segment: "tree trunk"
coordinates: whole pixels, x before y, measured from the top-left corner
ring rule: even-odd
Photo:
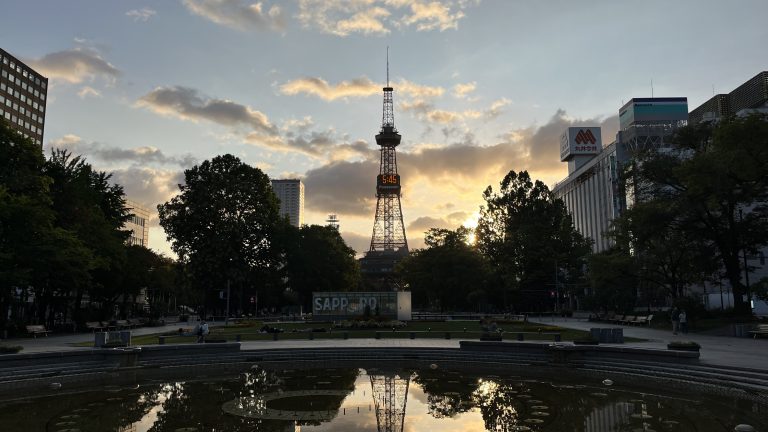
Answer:
[[[744,286],[742,284],[741,279],[742,273],[738,255],[723,256],[724,265],[725,263],[726,276],[730,283],[733,295],[734,305],[734,310],[737,315],[742,315],[746,316],[751,314],[751,310],[750,306],[742,297],[745,292]]]

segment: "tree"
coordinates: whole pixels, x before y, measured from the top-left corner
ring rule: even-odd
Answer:
[[[350,291],[356,289],[360,281],[360,273],[359,266],[355,258],[355,251],[346,244],[336,228],[328,226],[306,225],[297,229],[291,226],[289,233],[292,238],[286,245],[286,255],[288,282],[291,291],[295,293],[296,301],[304,306],[306,310],[311,310],[312,291]]]
[[[588,280],[591,293],[585,300],[585,307],[594,311],[605,309],[614,310],[619,312],[633,310],[638,300],[636,293],[639,280],[637,262],[626,250],[616,247],[609,250],[588,256]]]
[[[700,238],[695,237],[683,227],[685,220],[680,218],[680,212],[675,202],[663,199],[640,202],[624,212],[621,216],[613,221],[608,235],[614,239],[617,246],[614,255],[624,253],[633,259],[637,268],[636,274],[643,282],[646,289],[652,291],[657,288],[663,291],[667,297],[677,298],[685,295],[685,289],[690,285],[701,282],[709,275],[717,270],[713,258],[714,252],[708,243]]]
[[[50,326],[53,322],[54,311],[67,312],[71,287],[78,286],[84,287],[90,284],[94,259],[93,254],[74,232],[58,225],[58,216],[54,210],[51,196],[52,180],[45,172],[46,162],[39,147],[8,127],[4,122],[0,122],[0,286],[2,290],[0,297],[0,321],[5,329],[12,329],[7,319],[29,322],[38,321]],[[34,299],[33,308],[27,308],[28,300]]]
[[[85,320],[81,313],[82,300],[87,291],[91,302],[97,302],[101,307],[102,318],[111,318],[112,306],[121,292],[119,286],[120,269],[125,265],[126,255],[125,242],[130,233],[122,228],[129,217],[122,186],[110,183],[111,175],[95,169],[80,156],[74,156],[66,150],[53,150],[43,167],[43,173],[51,179],[50,195],[55,218],[55,226],[73,234],[86,253],[80,254],[82,260],[74,262],[74,254],[68,258],[69,263],[62,266],[58,271],[89,269],[90,280],[81,278],[66,280],[62,278],[56,278],[53,285],[35,285],[41,295],[40,309],[45,308],[47,300],[73,303],[73,316],[76,322],[81,323]]]
[[[185,265],[193,284],[203,293],[206,306],[217,305],[219,310],[223,310],[226,304],[219,299],[219,293],[225,291],[228,283],[235,286],[230,292],[236,301],[231,301],[231,307],[241,309],[245,307],[244,297],[257,295],[256,286],[266,288],[277,283],[274,275],[278,272],[281,259],[278,248],[274,244],[276,229],[279,220],[277,199],[272,191],[269,179],[260,169],[247,165],[234,156],[226,154],[206,161],[185,171],[185,184],[179,185],[180,193],[168,202],[158,206],[160,222],[181,262]]]
[[[432,228],[424,234],[427,248],[413,251],[399,263],[396,270],[408,285],[412,293],[415,308],[434,310],[477,310],[485,307],[487,300],[487,280],[488,270],[486,261],[476,248],[468,244],[469,229],[462,227],[454,230]]]
[[[547,295],[564,283],[568,286],[573,286],[581,280],[584,257],[590,252],[590,243],[575,229],[563,202],[554,198],[548,188],[540,181],[533,182],[526,171],[516,172],[510,171],[501,182],[499,192],[495,193],[490,185],[483,193],[485,204],[481,209],[476,235],[479,248],[489,260],[500,281],[505,309],[509,304],[508,294],[518,293],[523,307],[542,309],[552,302]]]
[[[634,169],[635,186],[640,203],[657,200],[674,204],[679,223],[674,230],[688,239],[701,239],[714,251],[718,266],[722,269],[733,290],[735,311],[739,314],[749,314],[749,307],[742,297],[749,292],[742,281],[744,271],[741,259],[744,253],[754,254],[768,243],[768,122],[765,116],[753,115],[748,117],[726,119],[715,125],[708,123],[682,128],[676,135],[673,148],[667,152],[649,152],[641,156]]]

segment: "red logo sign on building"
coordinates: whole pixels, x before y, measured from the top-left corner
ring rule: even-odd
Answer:
[[[580,144],[595,144],[597,140],[591,130],[587,129],[586,131],[582,129],[577,134],[575,138],[575,143]]]

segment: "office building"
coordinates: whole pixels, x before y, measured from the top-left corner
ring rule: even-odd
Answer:
[[[604,234],[609,230],[611,221],[619,216],[636,198],[632,191],[626,191],[620,180],[621,173],[636,152],[651,149],[657,150],[669,147],[671,137],[677,128],[686,125],[688,116],[687,98],[633,98],[619,110],[620,130],[612,143],[602,148],[600,127],[573,127],[568,129],[560,139],[561,161],[569,163],[569,176],[553,187],[553,195],[563,200],[573,219],[574,225],[581,234],[593,240],[593,252],[601,252],[610,248],[613,244]]]
[[[130,219],[126,222],[125,227],[126,229],[130,230],[130,236],[127,241],[129,245],[136,245],[148,247],[148,232],[149,228],[148,224],[150,216],[150,211],[135,201],[130,200],[126,200],[126,207],[129,211],[130,215]]]
[[[746,115],[752,112],[759,112],[768,113],[768,71],[763,71],[741,85],[728,94],[717,94],[689,113],[689,124],[695,124],[705,121],[715,121],[725,117]]]
[[[271,181],[273,190],[280,202],[280,215],[289,219],[291,225],[298,227],[304,225],[304,186],[300,179],[279,179]]]
[[[0,100],[0,115],[12,128],[42,147],[45,118],[48,80],[37,72],[0,47]]]

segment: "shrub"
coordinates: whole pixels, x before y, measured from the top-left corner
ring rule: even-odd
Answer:
[[[10,346],[0,345],[0,354],[14,354],[19,352],[24,349],[23,348],[22,346]]]

